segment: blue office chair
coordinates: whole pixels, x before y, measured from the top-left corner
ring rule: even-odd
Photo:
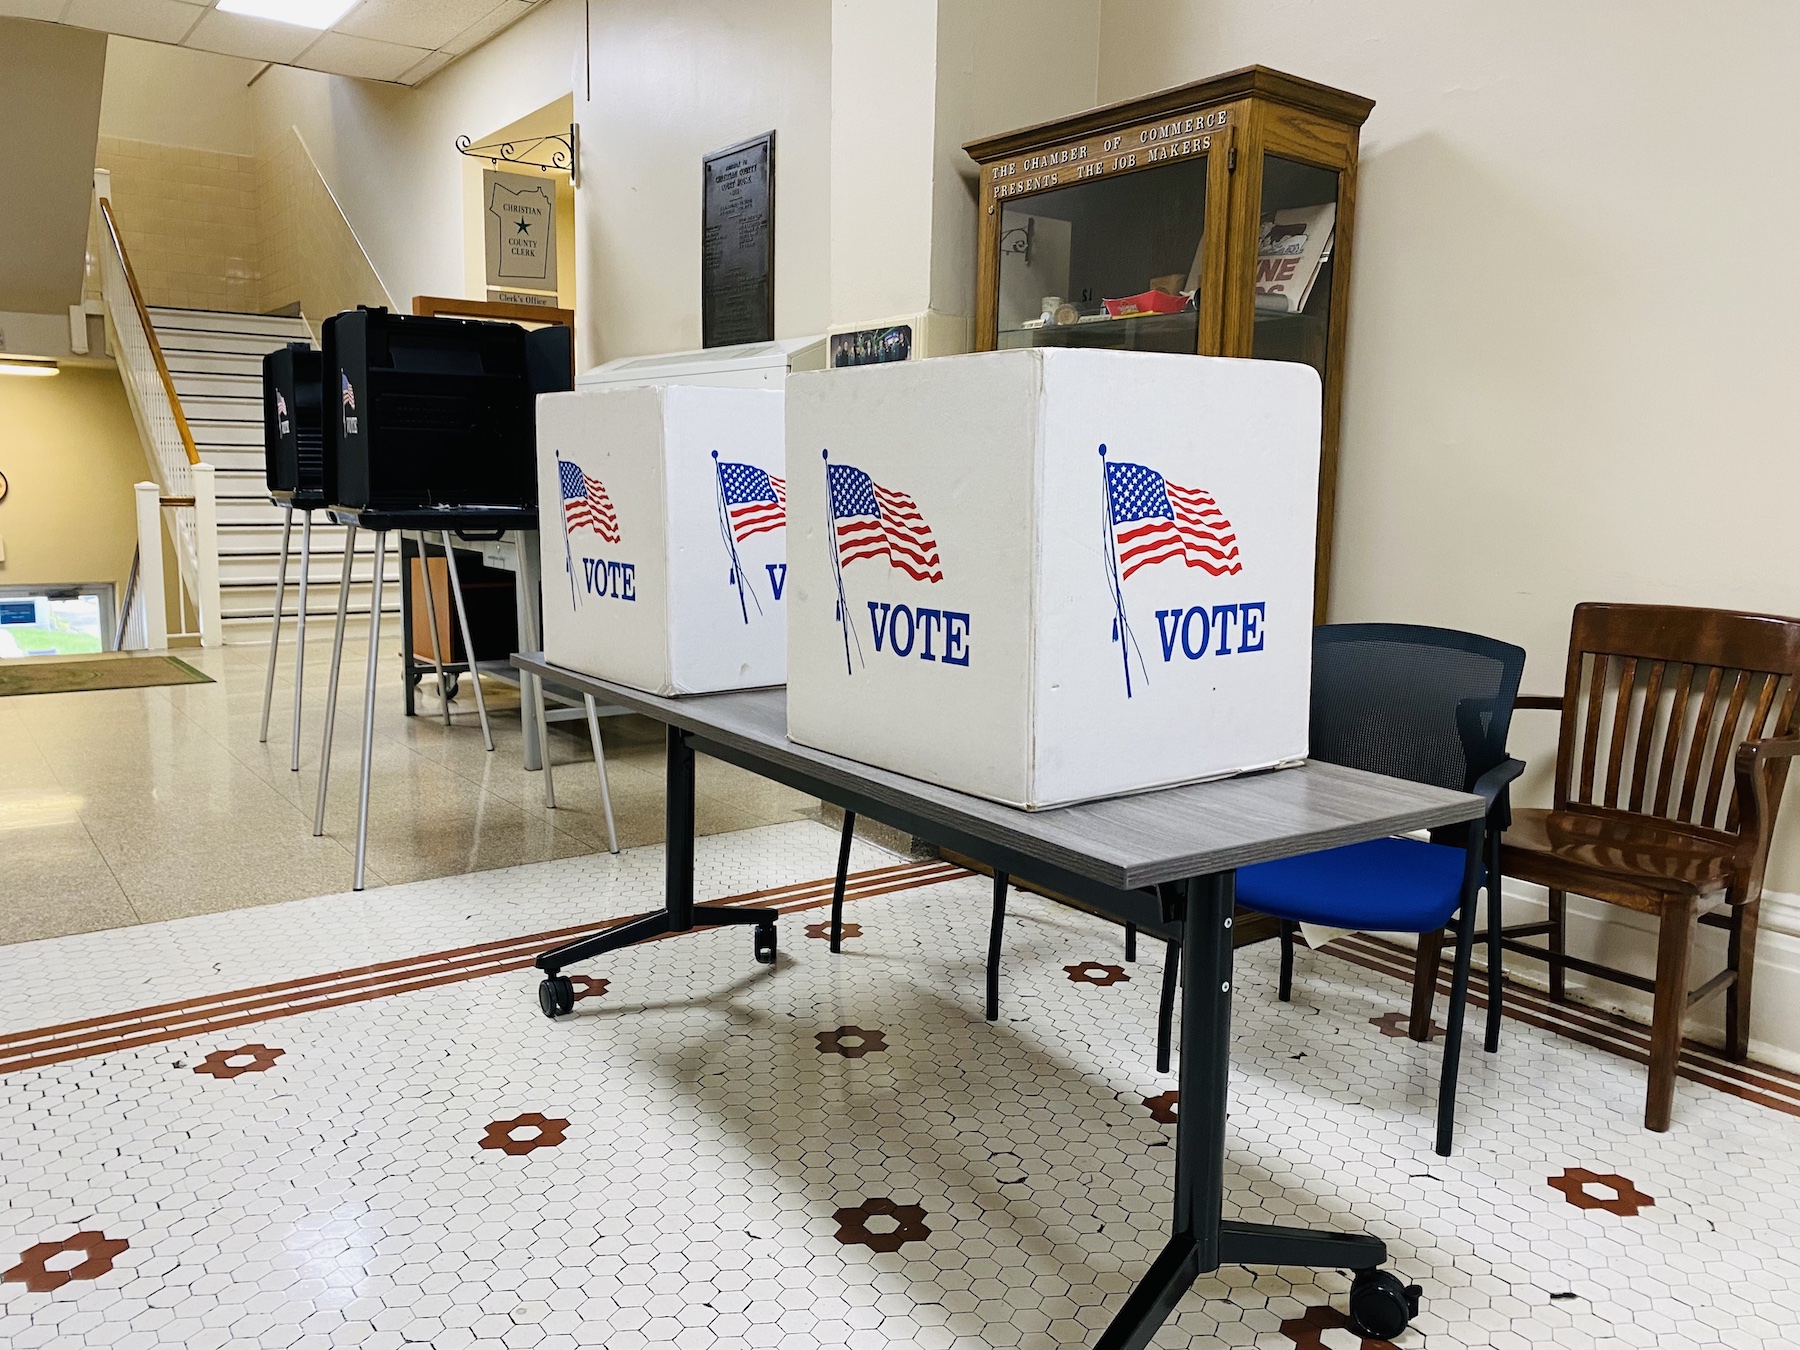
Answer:
[[[1421,970],[1431,973],[1414,1002],[1413,1036],[1427,1037],[1438,952],[1446,929],[1454,933],[1455,953],[1438,1111],[1436,1152],[1449,1156],[1454,1126],[1454,1102],[1479,891],[1487,877],[1499,877],[1498,847],[1509,820],[1508,786],[1526,767],[1506,754],[1506,740],[1525,658],[1523,648],[1460,631],[1408,625],[1356,623],[1315,629],[1309,753],[1313,759],[1476,794],[1488,805],[1483,819],[1431,832],[1431,841],[1392,837],[1239,869],[1236,888],[1238,904],[1282,921],[1279,997],[1291,999],[1295,933],[1301,921],[1362,931],[1420,933]],[[1497,1051],[1501,1011],[1498,905],[1489,905],[1486,1051]],[[1172,994],[1174,981],[1165,977],[1165,994]]]

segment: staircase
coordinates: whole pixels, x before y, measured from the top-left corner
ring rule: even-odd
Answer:
[[[275,604],[277,570],[280,563],[283,513],[269,498],[264,470],[261,356],[290,342],[313,339],[304,318],[149,306],[147,310],[200,456],[216,470],[220,600],[225,642],[266,642]],[[342,573],[345,530],[314,514],[308,616],[334,616]],[[365,540],[352,561],[350,615],[368,616],[373,568],[371,541]],[[296,518],[292,535],[285,610],[296,611],[302,520]],[[383,599],[384,613],[399,612],[398,559],[389,553]]]

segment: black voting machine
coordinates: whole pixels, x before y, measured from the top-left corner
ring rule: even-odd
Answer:
[[[529,332],[515,324],[398,314],[366,306],[325,320],[320,352],[299,343],[272,354],[264,362],[266,470],[271,497],[288,509],[265,689],[263,739],[267,737],[292,511],[304,511],[292,766],[297,771],[305,613],[312,510],[322,508],[346,530],[315,817],[315,836],[323,833],[332,736],[357,532],[372,531],[376,537],[371,593],[355,885],[361,890],[365,873],[370,755],[387,535],[401,534],[407,713],[420,669],[413,660],[411,558],[443,557],[455,619],[448,651],[442,642],[429,566],[422,566],[425,624],[448,724],[451,678],[483,661],[504,661],[516,645],[517,621],[510,578],[477,563],[466,594],[451,535],[474,541],[537,528],[536,395],[572,388],[572,332],[560,325]],[[470,680],[487,750],[495,748],[479,680]]]

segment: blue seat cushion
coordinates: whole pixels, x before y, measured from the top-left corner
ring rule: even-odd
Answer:
[[[1460,904],[1466,850],[1405,838],[1391,837],[1242,868],[1237,872],[1236,899],[1250,908],[1276,918],[1365,931],[1425,933],[1442,928]]]

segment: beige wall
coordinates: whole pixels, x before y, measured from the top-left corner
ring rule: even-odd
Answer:
[[[114,582],[116,603],[121,600],[136,541],[134,483],[148,476],[144,453],[118,373],[110,368],[69,366],[54,378],[0,377],[0,462],[11,487],[0,507],[0,535],[5,545],[5,561],[0,563],[0,585]]]
[[[1791,394],[1800,345],[1788,302],[1800,292],[1800,253],[1763,234],[1766,224],[1800,215],[1791,58],[1800,48],[1800,8],[1778,2],[1696,7],[1667,0],[1570,5],[1540,0],[1497,6],[1461,0],[1306,0],[1302,2],[1107,0],[1099,92],[1109,101],[1257,61],[1376,98],[1364,135],[1341,459],[1332,618],[1414,621],[1473,628],[1526,645],[1528,691],[1560,691],[1571,606],[1599,597],[1800,612],[1800,540],[1786,508],[1800,490]],[[1529,795],[1545,794],[1554,733],[1547,714],[1522,713],[1514,746],[1532,760]],[[1799,807],[1791,807],[1771,885],[1800,891]]]
[[[700,345],[699,290],[702,155],[772,129],[777,131],[775,326],[778,337],[823,333],[830,310],[830,232],[831,0],[596,0],[592,8],[592,100],[584,72],[577,71],[576,106],[582,141],[583,177],[577,218],[578,318],[584,343],[581,365],[618,356],[695,348]]]
[[[111,171],[112,204],[147,304],[209,309],[255,311],[262,308],[257,162],[252,156],[102,135],[97,149],[96,166]]]
[[[100,135],[246,156],[256,151],[250,82],[262,64],[248,59],[123,38],[113,38],[108,42],[100,120]]]
[[[107,38],[104,34],[22,19],[0,18],[0,185],[0,310],[57,315],[82,299],[86,232]]]
[[[465,233],[464,158],[454,148],[455,137],[507,125],[569,91],[579,46],[582,0],[549,0],[492,41],[414,89],[273,66],[252,88],[258,149],[265,152],[297,129],[390,296],[405,309],[415,294],[459,295],[464,292]]]

